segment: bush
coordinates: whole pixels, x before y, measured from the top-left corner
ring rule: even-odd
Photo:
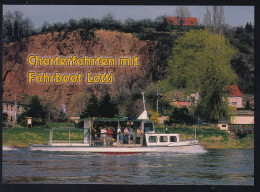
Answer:
[[[185,108],[180,108],[174,107],[172,111],[171,111],[169,116],[169,120],[166,120],[165,123],[167,125],[172,125],[176,123],[180,123],[179,124],[183,123],[187,125],[188,124],[194,124],[196,121],[196,119],[188,113],[190,112],[188,110],[185,106]]]

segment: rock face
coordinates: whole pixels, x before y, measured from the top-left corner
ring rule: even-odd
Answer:
[[[80,92],[85,92],[94,93],[99,96],[108,91],[114,97],[121,89],[132,89],[137,83],[144,82],[149,74],[151,67],[149,63],[153,51],[156,45],[156,42],[140,40],[129,33],[122,33],[115,31],[111,31],[101,30],[89,32],[79,30],[72,32],[56,32],[32,36],[20,42],[11,43],[3,48],[3,64],[2,68],[3,72],[3,100],[10,101],[14,101],[14,95],[17,94],[17,100],[23,102],[26,95],[37,95],[43,98],[54,100],[69,107],[71,99],[74,95]],[[93,74],[111,72],[114,74],[114,84],[87,84],[84,77],[82,83],[28,83],[28,72],[42,72],[51,73],[58,72],[62,74],[73,74],[80,73],[84,75],[89,72]],[[65,57],[70,58],[74,55],[78,57],[86,56],[94,58],[98,56],[105,58],[114,57],[117,65],[113,67],[85,66],[33,66],[28,63],[28,55],[37,55],[40,57],[47,57],[52,58],[57,56],[60,58]],[[119,66],[118,58],[128,57],[135,56],[139,58],[139,66],[131,67],[123,67]],[[73,113],[73,109],[69,109],[70,112]]]

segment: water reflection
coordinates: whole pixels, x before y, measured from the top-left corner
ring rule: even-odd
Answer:
[[[3,183],[47,183],[98,184],[137,184],[188,185],[198,184],[211,185],[254,185],[254,155],[253,150],[245,150],[241,149],[233,150],[210,150],[204,154],[188,154],[150,153],[130,155],[114,155],[96,154],[80,152],[76,153],[32,152],[26,150],[8,151],[3,151]]]

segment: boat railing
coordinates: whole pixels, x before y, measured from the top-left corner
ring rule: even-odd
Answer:
[[[83,143],[84,141],[84,137],[83,139],[81,135],[84,130],[84,129],[77,128],[72,127],[68,127],[64,128],[45,128],[48,129],[50,131],[49,142],[50,144],[55,143]],[[54,130],[55,132],[58,131],[64,131],[66,132],[62,134],[59,132],[58,136],[56,136],[56,134],[54,138]],[[81,132],[79,133],[74,133],[76,132]]]
[[[136,133],[131,134],[117,133],[110,133],[90,132],[92,133],[87,133],[89,140],[91,146],[104,146],[125,145],[141,145],[143,144],[144,134],[140,135],[139,139],[136,134]],[[75,143],[84,143],[84,135],[82,138],[82,132],[84,132],[84,129],[80,128],[45,128],[49,130],[50,130],[50,137],[49,142],[50,144],[55,143],[70,143],[68,144]],[[67,131],[67,133],[56,133],[54,136],[54,131]],[[75,131],[76,131],[81,133],[75,133]]]

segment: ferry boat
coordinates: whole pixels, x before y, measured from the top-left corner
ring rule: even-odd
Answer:
[[[80,119],[80,121],[84,121],[84,129],[74,128],[50,128],[50,138],[48,144],[36,145],[30,145],[29,149],[33,151],[60,151],[79,152],[79,151],[99,153],[120,154],[145,153],[143,152],[166,152],[189,153],[202,153],[206,151],[198,144],[198,140],[196,139],[181,141],[178,133],[155,133],[154,124],[152,120],[146,119],[142,119],[130,120],[126,117],[118,117],[116,118],[94,118]],[[117,133],[100,133],[101,136],[97,139],[94,138],[94,134],[92,132],[94,123],[95,124],[99,122],[108,123],[117,123],[117,129],[120,129],[121,125],[124,125],[128,123],[135,125],[136,127],[140,127],[143,133],[140,137],[140,143],[136,143],[136,134],[133,134],[133,140],[131,140],[131,134]],[[68,136],[67,140],[63,141],[58,141],[53,138],[54,133],[59,131],[68,131]],[[82,131],[83,135],[81,142],[76,142],[70,138],[73,131]],[[119,139],[123,137],[128,139],[126,139],[128,143],[124,143]],[[148,113],[144,111],[144,113]]]
[[[48,144],[36,145],[30,145],[29,149],[33,151],[56,151],[79,152],[91,152],[95,153],[118,154],[134,154],[132,153],[163,152],[188,153],[202,153],[207,152],[198,144],[198,140],[196,138],[196,128],[195,131],[195,138],[190,140],[181,141],[178,133],[155,133],[154,122],[148,118],[148,114],[145,107],[144,92],[143,95],[144,111],[136,120],[132,120],[127,117],[107,118],[92,118],[78,119],[84,122],[84,126],[82,129],[76,128],[55,128],[57,129],[50,128],[50,138]],[[96,137],[97,132],[93,132],[99,123],[99,125],[107,124],[114,125],[116,129],[114,133],[100,133],[99,137]],[[55,140],[54,135],[57,131],[68,131],[68,137],[66,141]],[[137,140],[136,133],[124,134],[121,126],[126,129],[130,129],[130,124],[133,129],[133,127],[141,129],[141,134]],[[82,131],[81,143],[71,139],[73,131]],[[123,137],[124,142],[120,141]]]

